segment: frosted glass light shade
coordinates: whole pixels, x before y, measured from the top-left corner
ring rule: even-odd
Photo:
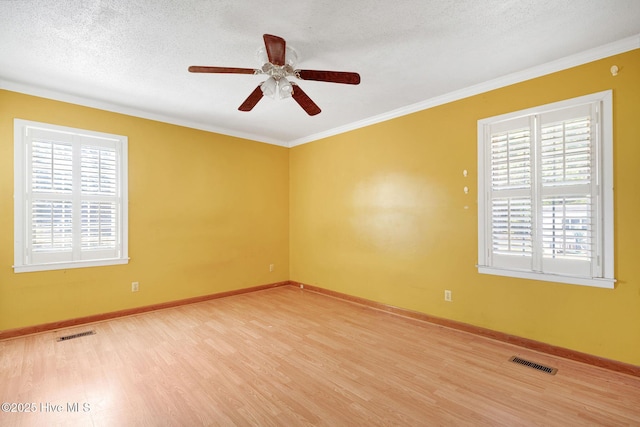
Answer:
[[[291,84],[285,77],[279,79],[278,83],[279,91],[280,98],[284,98],[291,97],[292,95],[292,89],[293,89]]]
[[[267,96],[275,99],[277,91],[277,84],[276,80],[272,77],[269,77],[266,81],[261,84],[261,89],[263,93],[264,96]]]

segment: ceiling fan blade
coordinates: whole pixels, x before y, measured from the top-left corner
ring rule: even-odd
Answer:
[[[261,85],[258,85],[256,88],[241,105],[237,110],[248,112],[246,111],[251,111],[260,100],[264,96],[261,89]]]
[[[196,73],[222,73],[245,74],[257,74],[257,70],[248,68],[226,67],[202,66],[190,66],[188,69],[189,72]]]
[[[295,70],[296,76],[303,80],[312,80],[347,84],[358,85],[360,82],[360,76],[358,73],[350,72],[331,71],[315,70]]]
[[[286,42],[283,38],[273,35],[268,34],[264,34],[263,37],[265,45],[268,58],[270,63],[277,66],[283,66],[285,63],[286,46]]]
[[[292,96],[297,103],[303,108],[308,115],[313,116],[318,114],[322,111],[307,94],[296,84],[292,82],[293,89]]]

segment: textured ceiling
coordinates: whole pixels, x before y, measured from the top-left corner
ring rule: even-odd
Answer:
[[[411,106],[454,93],[623,40],[631,40],[632,48],[640,39],[640,0],[431,0],[369,1],[304,0],[292,1],[236,0],[0,0],[0,87],[252,139],[289,146],[372,121]],[[261,46],[264,32],[281,36],[299,53],[298,68],[360,72],[362,83],[358,86],[309,81],[296,81],[323,111],[311,118],[291,99],[276,101],[264,97],[250,113],[241,112],[236,109],[265,76],[187,73],[188,65],[207,65],[257,68],[256,52]]]

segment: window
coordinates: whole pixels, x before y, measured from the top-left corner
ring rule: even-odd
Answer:
[[[483,273],[609,288],[614,287],[613,264],[613,189],[612,92],[607,91],[478,121],[479,246],[478,250],[479,272]]]
[[[24,272],[119,264],[128,263],[127,234],[127,141],[126,137],[14,119],[15,154],[14,241],[14,272]]]

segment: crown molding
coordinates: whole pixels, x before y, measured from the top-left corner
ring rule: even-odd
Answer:
[[[343,126],[290,141],[288,146],[292,147],[354,130],[400,117],[469,97],[546,75],[615,55],[640,48],[640,34],[621,40],[527,69],[442,95]]]
[[[228,129],[213,126],[193,121],[173,117],[152,112],[94,99],[78,96],[41,87],[28,85],[3,79],[0,79],[0,89],[4,89],[10,91],[83,106],[126,115],[165,123],[224,135],[259,142],[285,147],[289,147],[286,142],[278,140],[266,138],[261,135],[245,132],[235,132]]]

